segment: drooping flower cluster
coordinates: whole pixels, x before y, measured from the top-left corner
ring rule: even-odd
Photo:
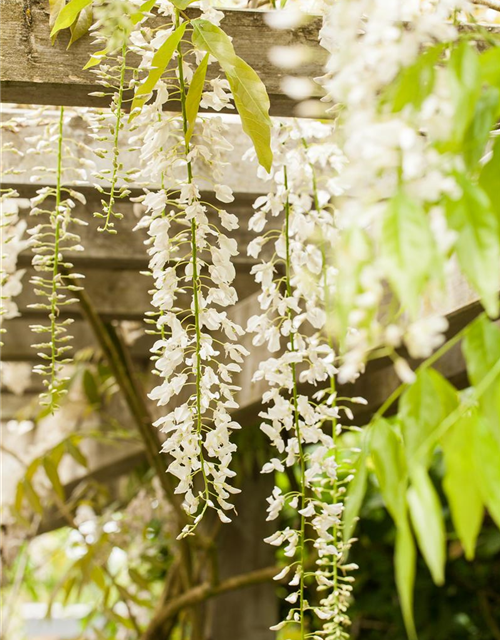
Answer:
[[[346,358],[340,370],[341,381],[353,380],[362,371],[370,350],[383,346],[395,359],[396,369],[404,381],[412,381],[413,374],[405,362],[395,355],[395,348],[405,344],[413,358],[429,356],[429,345],[438,346],[443,342],[447,323],[444,317],[418,317],[435,301],[442,301],[443,294],[437,276],[442,270],[452,268],[448,260],[458,235],[442,205],[445,201],[457,202],[467,188],[456,175],[465,171],[463,160],[450,142],[457,133],[457,106],[452,68],[437,64],[446,44],[455,41],[459,32],[450,19],[468,4],[457,0],[422,2],[412,0],[380,2],[373,0],[340,0],[327,9],[321,34],[321,44],[329,53],[326,76],[322,80],[337,121],[335,140],[347,159],[335,200],[339,226],[342,230],[333,246],[330,259],[337,270],[335,280],[339,301],[332,324],[334,333],[346,336]],[[452,53],[457,64],[470,53],[459,48]],[[388,303],[385,285],[388,281],[393,294]],[[486,304],[493,299],[485,292]]]
[[[129,95],[134,85],[137,72],[127,65],[128,44],[133,31],[140,28],[141,22],[147,18],[147,13],[138,11],[142,3],[128,0],[105,0],[96,6],[97,20],[93,27],[96,43],[104,48],[92,57],[89,64],[103,90],[90,94],[98,98],[110,98],[110,108],[89,111],[87,116],[92,130],[92,138],[102,145],[95,150],[97,156],[107,160],[107,165],[95,173],[95,177],[101,182],[95,186],[104,197],[101,201],[102,211],[94,212],[94,216],[103,219],[103,226],[97,230],[116,234],[115,221],[122,218],[123,214],[116,210],[117,202],[130,195],[130,191],[126,186],[131,180],[131,176],[135,171],[123,158],[129,159],[125,136],[125,105],[131,101]]]
[[[230,442],[231,431],[240,427],[232,419],[230,413],[238,407],[233,397],[238,388],[232,382],[232,376],[240,371],[246,350],[237,342],[243,331],[224,309],[237,303],[237,295],[233,283],[236,273],[233,261],[238,252],[236,240],[225,233],[239,227],[237,218],[213,201],[208,201],[201,190],[205,187],[213,190],[218,202],[229,203],[234,199],[230,187],[221,184],[225,153],[232,148],[224,136],[225,126],[219,117],[199,118],[197,126],[189,131],[185,107],[187,88],[193,76],[193,60],[187,60],[178,48],[175,54],[176,68],[167,72],[156,86],[157,93],[154,101],[144,106],[134,122],[137,129],[131,142],[141,148],[141,171],[137,177],[158,189],[147,189],[141,200],[147,211],[137,226],[148,229],[150,262],[149,267],[154,283],[152,302],[155,311],[149,314],[157,339],[152,350],[160,382],[149,395],[166,413],[154,423],[167,436],[162,450],[173,458],[168,469],[179,481],[176,492],[184,495],[184,508],[195,520],[182,531],[184,535],[192,531],[208,507],[215,507],[223,523],[229,521],[230,495],[239,491],[228,483],[234,474],[229,467],[236,446]],[[174,30],[174,24],[152,31],[146,27],[133,34],[131,48],[148,60]],[[215,80],[201,98],[212,106],[224,107],[229,100],[225,84]],[[181,116],[163,112],[165,103],[170,100],[181,101]],[[174,409],[170,402],[177,397]],[[167,11],[167,2],[160,7]],[[176,14],[170,4],[170,14]]]
[[[34,254],[32,264],[37,274],[31,280],[37,295],[44,300],[34,304],[30,307],[48,314],[48,323],[31,325],[33,333],[47,335],[47,340],[33,345],[39,352],[42,363],[35,365],[34,372],[43,376],[46,390],[41,396],[41,402],[55,409],[61,396],[66,392],[65,385],[68,379],[64,373],[64,365],[71,361],[66,354],[71,348],[69,344],[71,338],[67,328],[74,320],[70,317],[60,319],[62,308],[77,302],[73,295],[79,288],[74,282],[83,276],[70,271],[73,266],[66,257],[68,252],[81,252],[83,248],[75,228],[86,223],[74,217],[72,212],[77,200],[85,204],[84,196],[68,185],[74,176],[84,177],[84,170],[77,167],[70,161],[75,158],[73,151],[64,136],[64,125],[68,121],[62,106],[57,121],[48,121],[44,137],[33,137],[27,141],[34,146],[27,152],[35,155],[52,156],[56,166],[38,167],[37,180],[41,174],[54,176],[55,185],[42,187],[31,201],[32,207],[30,215],[44,217],[42,221],[29,230],[31,237],[30,246]],[[70,163],[65,166],[66,159]]]
[[[325,260],[325,247],[330,246],[338,232],[330,200],[336,189],[337,176],[344,163],[342,155],[332,140],[333,127],[314,123],[302,124],[285,122],[278,125],[275,138],[271,192],[255,201],[256,211],[250,222],[250,228],[261,234],[249,244],[248,253],[256,259],[265,250],[265,260],[251,268],[262,289],[259,299],[262,313],[249,319],[248,330],[254,334],[254,346],[266,345],[268,350],[278,354],[261,362],[254,380],[266,379],[270,388],[262,397],[268,408],[260,414],[263,419],[262,428],[279,454],[262,468],[265,473],[299,469],[299,487],[285,494],[276,486],[269,500],[268,519],[275,520],[286,506],[297,512],[297,525],[275,533],[266,540],[276,546],[286,545],[284,555],[294,561],[275,578],[282,579],[293,569],[290,585],[297,588],[286,598],[293,606],[286,620],[274,628],[280,628],[290,621],[300,624],[302,636],[306,633],[306,613],[309,609],[326,625],[320,633],[330,638],[347,638],[344,630],[348,623],[346,612],[352,580],[341,567],[345,551],[341,535],[343,505],[341,497],[350,478],[349,460],[339,468],[337,441],[343,429],[339,421],[343,407],[337,406],[335,382],[337,358],[327,331],[327,315],[332,304],[331,283],[335,269]],[[306,593],[312,575],[316,581],[319,600],[315,605]],[[308,544],[309,531],[314,531],[314,544]],[[311,398],[311,385],[320,388]],[[316,561],[316,571],[310,564]]]
[[[12,189],[1,193],[0,198],[0,226],[2,237],[2,247],[0,261],[0,284],[1,288],[0,307],[0,323],[1,331],[4,332],[3,321],[19,316],[19,312],[14,298],[22,292],[22,279],[25,273],[25,269],[18,269],[18,258],[20,253],[27,248],[28,242],[25,235],[27,225],[25,220],[20,220],[18,214],[18,204],[16,200],[20,195]]]

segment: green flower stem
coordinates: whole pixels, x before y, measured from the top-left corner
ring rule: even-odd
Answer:
[[[56,199],[55,206],[55,232],[52,277],[50,322],[51,334],[51,357],[50,394],[52,399],[57,377],[57,349],[56,345],[57,341],[57,323],[56,321],[58,313],[57,302],[57,294],[59,275],[59,251],[61,224],[59,214],[59,209],[61,201],[61,192],[62,172],[64,107],[61,105],[60,112],[58,130],[58,149],[57,153],[56,190],[55,195]]]
[[[125,81],[126,59],[127,47],[123,44],[122,51],[122,57],[119,88],[116,105],[116,121],[113,144],[113,168],[107,213],[104,227],[99,227],[98,231],[106,231],[112,233],[117,233],[112,229],[113,225],[111,219],[114,203],[115,205],[115,192],[118,179],[119,155],[120,151],[119,144],[119,134],[121,126],[123,97]]]
[[[325,243],[322,243],[321,248],[323,271],[322,270],[323,280],[324,302],[327,317],[332,308],[330,295],[328,286],[326,264],[326,251]],[[334,594],[338,594],[338,583],[339,579],[338,570],[338,556],[334,554],[332,557],[332,563],[333,585]],[[316,211],[319,212],[320,208],[318,194],[316,174],[313,165],[309,163],[312,173],[313,197]],[[337,421],[334,417],[331,422],[332,434],[332,438],[334,446],[333,451],[333,458],[337,463]],[[337,503],[339,498],[338,493],[338,480],[336,475],[332,485],[332,502]],[[336,523],[332,528],[333,542],[333,546],[338,549],[339,533],[339,528]],[[330,392],[335,398],[336,390],[336,381],[333,373],[330,377]],[[329,346],[333,350],[334,347],[332,335],[328,333],[327,337]],[[308,147],[307,141],[303,138],[301,138],[306,151]],[[336,406],[336,398],[332,404],[332,408]]]
[[[203,449],[202,433],[201,386],[202,375],[201,366],[201,337],[199,295],[201,286],[198,261],[198,250],[196,238],[197,224],[194,216],[191,222],[191,242],[193,273],[193,298],[195,321],[196,345],[196,396],[197,430],[200,443],[200,458],[201,470],[204,482],[205,504],[202,513],[206,511],[210,498],[209,485],[206,473]],[[189,127],[186,109],[186,88],[183,70],[183,56],[181,43],[177,46],[178,58],[178,67],[180,90],[180,95],[186,158],[189,156],[190,144],[186,136]],[[190,185],[193,180],[192,163],[187,159],[187,180]],[[180,12],[176,9],[176,29],[180,23]]]
[[[300,465],[301,511],[306,507],[305,490],[305,461],[302,443],[299,416],[297,387],[296,364],[291,362],[293,386],[294,423],[296,435],[298,442]],[[304,570],[305,562],[305,516],[300,513],[300,591],[299,600],[301,640],[306,639],[304,612],[305,607],[304,594],[304,584],[305,574]],[[286,256],[286,290],[288,298],[292,298],[291,281],[290,237],[290,205],[288,195],[285,205],[285,234]],[[293,329],[291,327],[290,336],[290,349],[292,353],[295,352],[295,343]],[[288,190],[288,183],[286,165],[284,171],[284,185],[286,190]],[[291,324],[294,315],[291,309],[288,309],[288,317]]]
[[[417,368],[416,372],[422,371],[430,367],[451,349],[455,345],[460,342],[467,330],[469,325],[467,325],[443,345]],[[373,422],[382,417],[386,412],[399,398],[409,385],[407,383],[403,383],[398,386],[380,407],[371,420]]]

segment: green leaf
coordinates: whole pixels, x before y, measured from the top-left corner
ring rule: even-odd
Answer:
[[[189,144],[195,125],[205,81],[209,57],[207,52],[194,74],[191,83],[189,87],[186,99],[186,114],[188,123],[188,127],[185,138],[187,144]]]
[[[128,569],[128,573],[130,577],[138,586],[147,591],[150,589],[150,582],[139,573],[135,568],[129,567]]]
[[[411,472],[411,485],[408,490],[407,497],[412,522],[420,549],[430,571],[434,581],[438,585],[442,585],[444,581],[444,570],[446,559],[446,534],[441,503],[426,469],[422,466],[418,466]]]
[[[410,640],[416,640],[417,638],[413,615],[413,596],[416,568],[416,552],[415,545],[407,517],[402,520],[396,530],[395,557],[395,571],[396,583],[403,617],[407,634]]]
[[[98,565],[94,563],[90,570],[90,576],[92,580],[98,587],[102,592],[107,588],[105,574],[102,568]]]
[[[60,481],[57,467],[53,460],[47,456],[43,460],[43,466],[46,474],[48,478],[51,483],[54,490],[64,503],[65,500],[65,494],[64,489]]]
[[[356,462],[355,469],[354,479],[349,483],[345,503],[343,514],[343,535],[344,543],[347,543],[351,538],[355,528],[357,519],[361,508],[366,491],[367,481],[367,467],[366,463],[368,452],[368,445],[369,433],[365,430],[362,450]]]
[[[473,453],[475,469],[483,501],[496,525],[500,528],[500,444],[494,434],[492,426],[485,420],[479,419],[474,433],[473,444]]]
[[[75,42],[82,37],[87,34],[93,22],[93,13],[92,6],[86,6],[80,13],[75,21],[70,27],[71,37],[68,46],[68,48]]]
[[[429,277],[435,271],[437,254],[435,250],[434,241],[426,214],[419,204],[401,190],[390,202],[385,214],[382,226],[380,250],[385,273],[392,287],[403,305],[413,316],[417,314],[422,292]]]
[[[155,5],[157,0],[147,0],[140,6],[138,11],[131,15],[131,21],[134,26],[138,24],[144,17],[144,13],[149,13]]]
[[[137,109],[141,110],[150,95],[166,69],[183,35],[188,22],[184,22],[172,33],[154,55],[151,65],[150,71],[146,79],[137,90],[132,103],[130,121],[138,114]]]
[[[210,54],[217,59],[227,78],[232,92],[236,108],[241,118],[243,131],[252,139],[260,164],[269,172],[272,164],[271,137],[271,121],[269,115],[270,102],[264,85],[255,71],[244,61],[236,55],[232,44],[227,34],[219,28],[206,20],[200,18],[192,21],[192,25],[194,29],[192,41],[195,47]]]
[[[184,10],[194,2],[196,0],[171,0],[172,4],[181,11]]]
[[[88,463],[87,459],[81,451],[71,439],[67,439],[65,443],[67,453],[79,464],[84,467],[88,469]]]
[[[78,16],[82,10],[91,4],[94,0],[71,0],[65,7],[61,9],[58,15],[50,34],[51,38],[52,38],[60,31],[71,26],[76,21]]]
[[[44,514],[43,513],[43,508],[38,495],[35,491],[31,482],[26,476],[23,482],[23,487],[24,493],[30,505],[34,511],[40,515]]]
[[[49,26],[51,30],[55,23],[60,12],[63,8],[65,6],[66,0],[49,0]],[[51,38],[52,44],[55,42],[56,36]]]
[[[467,366],[468,377],[472,385],[477,386],[489,372],[500,360],[500,328],[482,315],[471,324],[467,331],[462,347]],[[500,374],[481,397],[479,401],[482,413],[489,422],[500,444]]]
[[[500,138],[497,138],[494,144],[491,159],[482,167],[479,179],[479,185],[489,198],[491,207],[495,214],[497,219],[499,233],[500,235],[500,199],[498,196],[500,184]]]
[[[458,420],[448,431],[442,439],[442,444],[445,466],[445,473],[443,481],[443,486],[448,500],[455,529],[465,552],[466,558],[471,561],[474,557],[476,541],[482,524],[484,510],[474,465],[473,454],[473,444],[478,426],[478,411],[474,410]]]
[[[23,481],[19,481],[17,484],[14,504],[14,508],[17,513],[20,514],[22,509],[22,505],[24,497],[24,485]]]
[[[498,219],[493,211],[488,197],[479,187],[471,182],[464,175],[457,175],[457,181],[462,190],[461,196],[456,200],[448,199],[447,204],[447,215],[450,226],[459,233],[456,245],[456,252],[461,267],[471,284],[478,293],[487,312],[490,317],[497,317],[499,310],[500,269],[500,235]]]
[[[454,105],[454,127],[453,142],[461,143],[473,116],[481,89],[481,68],[479,62],[479,57],[471,43],[462,41],[451,54],[448,66],[450,82],[449,84]]]
[[[500,359],[500,328],[494,323],[488,320],[484,315],[480,316],[468,327],[465,338],[462,344],[462,349],[466,360],[468,376],[471,383],[475,386],[479,384],[492,368]]]
[[[491,131],[496,121],[500,99],[500,92],[498,88],[490,87],[480,97],[476,105],[475,113],[466,133],[463,145],[463,153],[466,164],[469,170],[473,171],[478,168],[478,164],[484,154],[486,144],[489,139]]]
[[[436,443],[432,435],[446,417],[457,408],[459,402],[456,390],[448,381],[435,370],[429,368],[419,370],[415,381],[401,396],[399,413],[409,467],[419,464],[429,466],[432,453]]]
[[[148,0],[140,6],[138,11],[131,15],[131,21],[133,25],[137,25],[144,17],[144,14],[150,12],[154,6],[157,0]],[[105,48],[94,53],[91,57],[87,63],[83,68],[83,70],[93,67],[99,64],[106,55],[110,52],[109,48]]]
[[[488,49],[480,55],[479,62],[483,81],[488,84],[500,88],[500,47],[496,46]]]
[[[98,405],[100,402],[100,396],[97,385],[95,377],[89,369],[85,369],[83,373],[82,380],[83,387],[86,397],[90,404],[94,405]]]
[[[389,87],[386,98],[392,103],[393,112],[400,112],[407,104],[412,104],[415,108],[419,108],[432,91],[434,86],[435,76],[435,67],[445,47],[444,43],[440,43],[430,47],[420,56],[415,64],[403,68],[395,83]]]
[[[404,521],[406,517],[406,500],[407,470],[402,440],[390,423],[384,419],[378,419],[371,427],[370,453],[374,463],[376,475],[380,485],[382,496],[389,512],[396,523]]]

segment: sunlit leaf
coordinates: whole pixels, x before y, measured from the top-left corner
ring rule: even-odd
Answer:
[[[188,128],[185,137],[186,144],[189,144],[195,125],[205,81],[208,63],[209,54],[206,54],[194,74],[187,93],[186,102],[186,113],[188,124]]]
[[[417,464],[429,465],[431,455],[436,443],[433,434],[441,423],[458,405],[458,398],[456,390],[446,379],[433,369],[427,368],[419,370],[415,381],[403,394],[400,401],[400,409],[399,413],[409,466],[413,466]]]
[[[79,448],[69,439],[65,443],[66,448],[67,452],[77,463],[86,468],[88,467],[88,462],[86,458]]]
[[[498,88],[491,87],[482,94],[477,103],[473,117],[465,136],[463,146],[463,153],[467,166],[472,170],[476,168],[484,153],[486,144],[489,139],[491,131],[495,123],[500,100],[500,92]],[[498,184],[498,175],[497,177],[497,186]]]
[[[416,108],[420,108],[425,99],[429,96],[433,89],[435,78],[435,68],[445,46],[442,42],[428,48],[418,59],[414,64],[403,67],[395,83],[390,86],[384,99],[389,101],[392,105],[393,111],[398,112],[402,110],[406,105],[411,104]]]
[[[100,403],[100,397],[95,377],[90,370],[86,369],[85,370],[82,377],[82,382],[84,391],[87,399],[91,405],[96,405]]]
[[[480,95],[481,87],[481,70],[479,62],[479,57],[471,43],[463,41],[452,52],[448,65],[449,85],[454,105],[454,141],[459,144],[463,138],[475,111],[477,101]]]
[[[466,336],[462,344],[462,348],[466,361],[469,380],[475,386],[479,385],[492,368],[500,361],[500,328],[490,321],[483,315],[473,322],[468,329]],[[482,395],[479,401],[482,413],[489,422],[500,444],[500,374]]]
[[[49,26],[51,30],[55,24],[55,23],[60,12],[63,8],[65,6],[66,0],[49,0]],[[55,40],[56,36],[51,38],[53,44]]]
[[[412,523],[420,549],[435,583],[441,586],[444,582],[444,570],[446,558],[446,534],[442,511],[442,507],[429,475],[423,466],[417,466],[411,471],[411,485],[408,490],[407,497]]]
[[[26,476],[23,482],[23,487],[24,493],[31,507],[34,511],[40,515],[44,514],[43,513],[43,508],[40,499],[38,495],[34,489],[32,483]]]
[[[148,0],[140,6],[138,11],[131,15],[131,21],[133,25],[137,24],[144,18],[144,14],[150,12],[154,6],[157,0]],[[111,52],[107,47],[94,53],[91,57],[87,63],[83,68],[83,70],[93,67],[99,64],[105,56]]]
[[[94,563],[90,570],[90,576],[92,580],[98,587],[103,592],[106,588],[106,581],[104,572],[102,568],[98,565]]]
[[[500,528],[500,444],[494,434],[491,425],[485,420],[478,419],[477,428],[474,433],[473,444],[473,451],[475,470],[478,479],[477,481],[482,497],[484,503],[497,526]]]
[[[428,219],[425,212],[419,204],[402,191],[392,198],[385,212],[382,228],[380,250],[386,276],[402,304],[414,317],[417,313],[422,293],[427,281],[436,268],[436,254],[433,236],[431,232]]]
[[[474,557],[476,541],[482,524],[484,511],[480,488],[477,481],[473,458],[473,443],[478,427],[478,415],[476,410],[470,412],[457,421],[446,433],[441,442],[443,450],[445,465],[445,471],[443,486],[448,500],[455,529],[464,549],[466,557],[470,560]]]
[[[487,313],[492,317],[497,317],[499,310],[500,270],[500,236],[498,219],[493,210],[488,197],[479,187],[471,182],[464,176],[456,176],[462,192],[457,200],[447,200],[447,212],[449,224],[458,234],[456,250],[461,267],[470,282],[480,296]]]
[[[65,7],[60,10],[50,35],[53,37],[60,31],[71,26],[75,21],[82,10],[91,4],[94,0],[71,0]]]
[[[355,528],[357,520],[366,491],[367,481],[367,465],[366,465],[368,450],[368,443],[369,433],[365,431],[363,446],[355,466],[354,478],[348,485],[343,514],[343,536],[345,544],[351,538]]]
[[[184,10],[194,2],[196,0],[171,0],[172,4],[177,8],[181,10],[181,11]]]
[[[416,552],[415,545],[410,527],[408,521],[406,514],[404,518],[400,523],[396,530],[395,557],[395,572],[396,582],[401,608],[406,630],[409,640],[416,640],[417,638],[413,614],[413,597],[416,567]]]
[[[487,163],[482,167],[479,177],[479,185],[487,195],[490,201],[490,204],[497,218],[499,233],[500,235],[500,199],[498,196],[498,192],[500,172],[500,138],[497,138],[493,146],[493,149],[491,157]]]
[[[271,136],[271,121],[269,115],[270,101],[265,87],[257,74],[247,63],[237,56],[229,37],[220,28],[206,20],[200,18],[192,21],[193,31],[193,45],[199,49],[207,52],[217,59],[227,78],[232,92],[236,108],[241,118],[243,131],[252,139],[260,164],[269,172],[273,158],[270,144]]]
[[[395,522],[403,521],[406,517],[406,503],[407,469],[402,441],[392,425],[386,419],[378,419],[371,427],[370,453],[374,463],[376,475],[380,485],[382,496],[389,512]]]
[[[59,477],[58,469],[55,463],[49,456],[45,456],[43,460],[43,466],[46,474],[48,478],[51,483],[54,490],[63,502],[65,499],[65,493]]]
[[[151,68],[145,81],[140,85],[135,94],[132,104],[131,111],[131,120],[138,114],[137,109],[141,109],[154,89],[167,67],[183,35],[188,22],[184,22],[171,34],[154,55],[151,64]]]
[[[89,30],[92,25],[93,19],[93,15],[92,6],[86,6],[80,13],[75,21],[70,27],[71,37],[68,46],[68,48],[75,42],[82,37],[87,34]]]
[[[496,46],[488,49],[481,54],[479,60],[482,79],[489,84],[500,88],[500,47]]]

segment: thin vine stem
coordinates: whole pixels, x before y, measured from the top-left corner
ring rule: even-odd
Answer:
[[[301,512],[305,509],[306,505],[305,492],[306,483],[305,468],[305,460],[301,437],[298,403],[296,365],[293,361],[291,364],[293,387],[294,423],[298,446],[300,462]],[[301,640],[305,640],[305,626],[304,611],[305,607],[304,590],[305,571],[304,573],[305,559],[305,516],[300,513],[300,576],[299,599],[300,620]],[[291,279],[290,229],[290,204],[288,194],[285,205],[285,240],[286,262],[286,278],[285,276],[287,297],[292,298]],[[290,351],[295,354],[295,344],[293,326],[290,332]],[[285,165],[284,170],[284,183],[285,189],[288,193],[288,183],[287,170]],[[288,316],[291,326],[293,322],[293,311],[288,307]]]
[[[56,356],[57,352],[56,345],[58,329],[56,320],[58,315],[57,300],[57,294],[58,282],[60,278],[59,269],[59,250],[61,223],[59,215],[59,209],[61,201],[62,168],[63,142],[64,106],[61,106],[60,111],[58,127],[58,139],[56,188],[55,195],[56,200],[55,205],[55,217],[54,250],[52,276],[51,299],[50,323],[51,343],[51,382],[49,388],[52,396],[54,392],[57,376],[57,367]]]
[[[121,127],[123,98],[125,81],[126,60],[127,47],[125,43],[122,48],[122,61],[120,71],[120,80],[116,103],[116,121],[113,142],[113,170],[111,180],[109,199],[104,227],[99,227],[98,231],[103,231],[116,234],[116,230],[113,229],[113,222],[110,221],[113,214],[113,207],[115,203],[115,192],[118,179],[119,169],[119,155],[120,151],[119,142],[119,135]]]

